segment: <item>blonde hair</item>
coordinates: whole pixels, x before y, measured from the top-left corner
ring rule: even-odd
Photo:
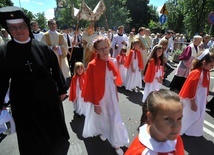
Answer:
[[[135,36],[132,42],[131,43],[131,49],[135,48],[134,47],[134,44],[137,43],[139,43],[142,48],[142,43],[139,37]]]
[[[162,45],[167,45],[168,47],[168,40],[164,38],[163,39],[162,38],[158,44],[164,46]]]
[[[84,64],[81,62],[76,62],[74,68],[74,74],[76,75],[77,74],[77,70],[80,68],[84,68],[82,69],[85,70]]]

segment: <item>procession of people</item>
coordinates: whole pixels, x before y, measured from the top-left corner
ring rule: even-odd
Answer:
[[[118,155],[128,155],[153,154],[164,153],[184,155],[184,146],[180,135],[186,134],[196,137],[202,136],[204,116],[206,109],[207,97],[209,92],[210,78],[209,72],[214,66],[214,39],[207,34],[203,36],[196,34],[190,43],[183,34],[180,34],[168,29],[164,34],[151,32],[149,28],[139,27],[137,35],[132,32],[124,32],[124,25],[119,25],[117,29],[108,29],[104,27],[96,31],[93,23],[84,28],[73,27],[65,25],[59,30],[56,19],[49,19],[47,23],[49,29],[46,33],[41,31],[37,21],[31,21],[19,7],[2,7],[0,11],[1,26],[0,49],[0,127],[7,128],[6,123],[11,122],[17,134],[19,153],[23,155],[66,155],[69,147],[69,135],[66,125],[62,102],[67,99],[74,106],[74,113],[85,118],[82,136],[85,138],[99,136],[102,141],[108,140]],[[127,126],[123,122],[119,106],[118,87],[134,93],[142,92],[142,117],[138,135],[132,143],[129,138]],[[160,86],[173,70],[177,72],[171,82],[169,90],[163,90]],[[176,50],[180,50],[181,54],[176,68],[172,58]],[[214,107],[211,100],[207,108],[214,112]],[[121,147],[131,145],[125,152]],[[2,115],[7,112],[6,117]],[[9,106],[11,111],[7,111]],[[2,130],[1,135],[6,130]],[[174,135],[170,135],[172,131]]]

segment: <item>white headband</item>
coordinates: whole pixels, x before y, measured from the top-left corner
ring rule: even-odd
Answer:
[[[197,57],[198,60],[202,60],[209,52],[209,49],[206,49],[202,54]]]
[[[7,20],[5,21],[9,24],[15,24],[24,22],[24,19],[22,18],[18,18],[20,19],[13,19]]]

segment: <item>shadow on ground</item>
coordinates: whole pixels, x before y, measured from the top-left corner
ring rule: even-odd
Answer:
[[[73,120],[70,123],[72,129],[75,134],[76,132],[77,137],[81,140],[83,140],[87,151],[88,155],[117,155],[117,152],[116,154],[115,150],[107,140],[106,141],[102,141],[99,136],[87,138],[82,137],[83,128],[84,124],[85,117],[83,116],[79,116],[78,114],[74,114]],[[124,147],[122,148],[124,152],[127,150],[127,147]]]
[[[189,154],[190,155],[213,155],[214,149],[214,144],[213,142],[206,139],[203,136],[199,137],[195,137],[183,135],[182,137],[185,148],[185,152],[186,150]]]
[[[214,117],[214,112],[212,111],[206,110],[206,113],[212,117],[213,119]]]
[[[143,103],[142,102],[143,95],[141,91],[140,93],[140,89],[138,89],[138,92],[132,91],[134,92],[130,92],[130,91],[125,89],[125,87],[118,87],[118,92],[123,94],[128,97],[125,97],[131,102],[135,104],[137,104],[141,106],[142,106]]]

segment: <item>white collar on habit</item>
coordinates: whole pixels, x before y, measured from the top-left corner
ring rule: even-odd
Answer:
[[[29,42],[31,40],[30,37],[25,41],[19,41],[14,38],[14,41],[20,44],[24,44]]]
[[[165,142],[159,142],[154,139],[149,135],[147,131],[147,127],[148,125],[146,124],[142,126],[141,126],[139,130],[140,130],[139,133],[139,137],[138,137],[140,142],[149,149],[155,152],[163,153],[167,152],[171,152],[175,150],[175,148],[177,140],[173,140],[173,141],[168,140]]]

